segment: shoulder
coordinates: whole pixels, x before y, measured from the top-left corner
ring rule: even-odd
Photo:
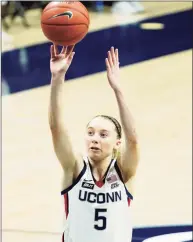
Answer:
[[[87,157],[85,156],[81,153],[77,153],[76,156],[76,160],[74,170],[74,177],[72,178],[76,179],[80,174],[83,170],[86,170],[87,164]]]
[[[129,179],[125,178],[124,175],[121,165],[118,159],[116,159],[114,165],[114,167],[120,179],[130,193],[133,194],[134,190],[134,186],[135,176],[131,176]]]
[[[66,192],[71,190],[81,179],[85,173],[87,169],[87,164],[84,157],[80,154],[79,157],[77,155],[77,160],[76,160],[74,169],[73,170],[73,174],[71,175],[70,171],[66,170],[64,170],[62,182],[62,194],[66,193]]]

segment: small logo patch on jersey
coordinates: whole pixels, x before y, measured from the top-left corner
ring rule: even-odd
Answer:
[[[92,184],[87,182],[83,182],[82,185],[83,188],[94,189],[94,184]]]
[[[114,174],[113,174],[107,178],[107,182],[110,183],[112,183],[118,180],[116,175]]]
[[[119,186],[119,185],[116,181],[116,183],[111,184],[111,189],[113,189]]]

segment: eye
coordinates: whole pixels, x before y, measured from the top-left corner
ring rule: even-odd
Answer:
[[[91,136],[93,135],[93,131],[88,131],[88,135]]]
[[[103,138],[107,137],[107,133],[101,133],[101,137]]]

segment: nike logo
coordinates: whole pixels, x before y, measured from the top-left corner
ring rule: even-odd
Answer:
[[[90,180],[84,179],[85,182],[91,182],[93,180]]]
[[[58,14],[54,15],[48,19],[56,18],[62,16],[68,16],[69,19],[73,17],[73,13],[70,11],[65,11],[65,12]]]

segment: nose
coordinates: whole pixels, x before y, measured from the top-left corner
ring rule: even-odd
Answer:
[[[96,140],[92,140],[93,145],[94,144],[98,144],[98,141]]]
[[[99,140],[99,137],[96,135],[95,134],[92,138],[91,142],[94,144],[98,144]]]

